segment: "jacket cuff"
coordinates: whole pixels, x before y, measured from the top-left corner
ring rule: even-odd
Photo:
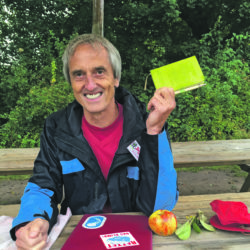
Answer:
[[[33,183],[29,182],[26,187],[24,191],[24,194],[21,200],[21,204],[18,216],[13,220],[12,227],[10,231],[10,234],[13,240],[16,240],[15,232],[15,228],[20,225],[24,223],[27,223],[37,218],[41,218],[46,220],[49,222],[50,226],[50,230],[52,226],[51,223],[52,216],[54,211],[52,207],[50,206],[51,202],[51,198],[54,192],[50,190],[46,189],[43,189],[37,185]],[[56,217],[58,216],[53,216]]]

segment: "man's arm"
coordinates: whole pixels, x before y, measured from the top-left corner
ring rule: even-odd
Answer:
[[[173,89],[163,88],[157,90],[147,106],[150,112],[146,122],[147,132],[142,135],[141,150],[139,158],[139,163],[141,167],[141,177],[139,190],[137,198],[137,207],[146,214],[149,215],[155,210],[162,209],[172,210],[177,202],[179,193],[177,189],[177,175],[174,168],[172,152],[171,153],[170,141],[168,137],[166,120],[176,105],[174,93]]]
[[[30,179],[24,191],[24,193],[21,199],[21,204],[19,212],[16,218],[14,218],[10,232],[12,239],[16,241],[16,233],[24,227],[22,227],[16,231],[16,227],[17,228],[24,223],[28,223],[34,221],[39,218],[44,220],[48,222],[49,226],[48,233],[56,222],[58,213],[58,209],[57,204],[61,201],[62,197],[62,192],[61,173],[58,164],[56,156],[56,145],[48,131],[47,120],[41,136],[40,145],[40,151],[35,161],[33,175]]]

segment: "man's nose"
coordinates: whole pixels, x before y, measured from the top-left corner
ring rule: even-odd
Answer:
[[[89,90],[93,90],[96,86],[95,82],[92,76],[91,75],[87,75],[86,77],[86,81],[85,88]]]

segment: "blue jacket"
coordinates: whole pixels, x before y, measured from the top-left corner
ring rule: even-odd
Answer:
[[[89,213],[101,213],[105,204],[108,200],[113,212],[125,212],[140,211],[149,216],[154,211],[160,209],[172,210],[178,200],[177,177],[173,162],[173,158],[167,131],[167,123],[160,135],[146,135],[146,120],[148,116],[145,105],[123,88],[119,87],[116,91],[116,101],[122,104],[124,117],[123,134],[117,151],[115,154],[106,182],[103,176],[98,162],[82,132],[81,125],[83,110],[79,103],[75,101],[62,110],[51,115],[46,119],[40,142],[40,151],[34,163],[34,171],[24,191],[18,216],[14,219],[11,235],[15,240],[15,227],[20,224],[31,221],[38,217],[48,220],[51,228],[56,222],[58,211],[58,204],[62,203],[60,213],[64,214],[69,206],[73,215]],[[138,160],[127,148],[135,143],[141,147]],[[64,188],[64,199],[63,196],[63,186]]]

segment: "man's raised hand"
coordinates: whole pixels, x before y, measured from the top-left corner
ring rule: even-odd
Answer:
[[[165,122],[175,107],[176,107],[175,96],[174,89],[170,88],[163,87],[156,90],[153,97],[151,99],[148,104],[148,109],[150,112],[147,121],[146,120],[147,133],[152,135],[157,134],[161,132]]]

